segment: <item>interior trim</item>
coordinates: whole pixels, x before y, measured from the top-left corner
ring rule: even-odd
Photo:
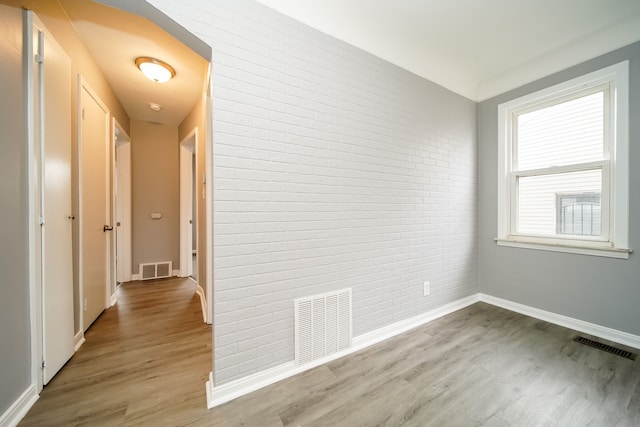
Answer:
[[[74,337],[74,353],[78,351],[85,342],[84,331],[80,330]]]
[[[198,284],[197,285],[196,290],[196,294],[199,296],[201,304],[201,308],[203,317],[203,322],[207,324],[212,324],[209,320],[207,315],[208,311],[207,302],[204,289]]]
[[[0,426],[15,427],[20,422],[35,403],[38,400],[39,396],[36,390],[36,386],[32,383],[22,394],[0,417]]]

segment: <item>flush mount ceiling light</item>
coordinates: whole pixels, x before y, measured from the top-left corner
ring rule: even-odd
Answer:
[[[149,103],[148,105],[150,109],[156,112],[159,112],[162,108],[162,106],[156,103]]]
[[[175,71],[169,64],[157,59],[149,57],[139,57],[135,59],[135,64],[146,77],[151,80],[158,83],[162,83],[166,82],[176,75]]]

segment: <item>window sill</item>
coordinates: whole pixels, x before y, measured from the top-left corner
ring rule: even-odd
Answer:
[[[535,242],[522,239],[514,240],[516,239],[495,238],[496,244],[500,246],[512,247],[557,252],[578,254],[613,258],[624,259],[628,259],[632,249],[614,248],[601,246],[597,247],[581,246],[564,243]]]

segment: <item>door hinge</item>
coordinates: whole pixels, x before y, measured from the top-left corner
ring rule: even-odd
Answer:
[[[42,226],[45,224],[45,221],[43,216],[40,216],[39,219],[39,225]]]
[[[43,359],[41,364],[41,368],[44,369],[45,369],[46,365],[45,360]]]
[[[35,54],[34,57],[34,61],[37,63],[42,63],[43,61],[43,56],[39,54]]]
[[[87,311],[87,298],[84,298],[83,305],[83,311]]]

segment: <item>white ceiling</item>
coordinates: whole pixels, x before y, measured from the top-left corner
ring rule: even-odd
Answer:
[[[317,29],[371,53],[473,100],[483,100],[627,44],[640,40],[640,0],[257,0],[262,3]],[[179,124],[202,95],[208,64],[202,57],[146,19],[87,0],[59,0],[80,36],[131,118],[175,125]],[[170,63],[177,71],[176,77],[166,84],[157,84],[145,79],[135,66],[134,59],[139,56],[152,56]],[[163,110],[157,114],[148,108],[149,101],[163,105]]]
[[[257,0],[262,3],[291,17],[474,100],[483,100],[630,43],[640,40],[640,0]]]
[[[130,118],[140,120],[173,125],[179,125],[203,94],[208,68],[208,62],[147,19],[87,0],[59,0],[80,37],[111,86]],[[146,79],[134,64],[135,58],[140,56],[151,56],[169,63],[176,71],[176,76],[167,83],[158,84]],[[162,105],[161,112],[154,112],[147,106],[150,102]]]

